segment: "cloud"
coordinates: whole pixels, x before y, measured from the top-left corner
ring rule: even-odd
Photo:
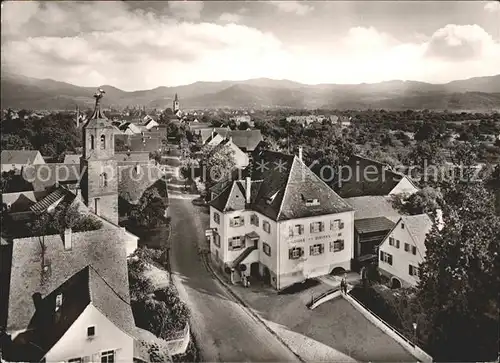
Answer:
[[[461,25],[449,24],[444,27],[436,31],[432,36],[427,46],[427,50],[426,54],[431,57],[440,58],[453,61],[468,60],[468,59],[481,58],[488,49],[495,46],[493,39],[484,29],[477,25]]]
[[[300,1],[269,1],[268,4],[275,6],[281,11],[287,13],[294,13],[298,15],[305,15],[312,11],[314,9],[312,5],[306,4],[304,2]]]
[[[168,4],[169,8],[173,15],[177,18],[181,18],[190,20],[194,20],[199,19],[204,6],[204,3],[201,1],[197,1],[186,0],[182,1],[169,1]]]
[[[219,18],[220,21],[230,23],[237,23],[241,21],[241,15],[233,13],[222,13]]]
[[[479,25],[468,26],[451,24],[428,34],[423,33],[409,41],[402,42],[397,37],[374,27],[353,27],[339,31],[322,41],[286,41],[263,29],[237,24],[233,13],[223,11],[218,24],[199,20],[173,17],[170,5],[160,11],[146,10],[140,7],[133,9],[124,2],[97,2],[93,3],[55,2],[30,2],[6,2],[2,12],[2,68],[12,72],[39,78],[50,78],[84,86],[110,84],[126,90],[147,89],[162,86],[185,84],[199,81],[238,80],[261,77],[293,80],[306,83],[350,83],[373,82],[395,79],[407,79],[435,82],[446,82],[453,79],[496,74],[500,63],[500,45]],[[318,27],[318,34],[324,30]]]
[[[493,13],[498,12],[500,12],[500,2],[498,1],[491,1],[487,3],[486,3],[484,7],[485,10]]]

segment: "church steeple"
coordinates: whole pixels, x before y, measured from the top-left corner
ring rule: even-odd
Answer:
[[[175,113],[180,110],[180,106],[177,93],[176,93],[174,98],[173,105],[173,112]]]
[[[96,100],[94,112],[87,123],[83,126],[83,153],[80,164],[83,176],[80,184],[84,201],[89,208],[96,214],[116,224],[118,223],[118,197],[117,166],[114,154],[114,129],[106,117],[102,112],[100,106],[100,101],[105,93],[101,88],[93,95]]]

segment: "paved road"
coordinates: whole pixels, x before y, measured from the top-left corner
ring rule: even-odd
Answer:
[[[203,220],[208,221],[208,215],[203,213],[201,207],[195,207],[190,199],[170,199],[170,211],[172,218],[172,245],[171,256],[173,279],[178,287],[181,298],[188,304],[192,314],[192,328],[204,361],[217,362],[283,362],[298,361],[295,355],[291,352],[259,322],[230,297],[223,288],[211,275],[202,262],[198,252],[198,243],[205,240]]]

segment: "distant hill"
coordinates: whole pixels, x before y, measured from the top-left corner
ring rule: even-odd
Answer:
[[[446,84],[434,84],[412,81],[392,81],[370,84],[365,83],[352,85],[330,84],[307,85],[287,80],[277,80],[262,78],[242,81],[198,82],[187,85],[172,87],[158,87],[154,89],[128,92],[109,85],[99,86],[106,91],[105,105],[118,108],[136,105],[144,105],[149,108],[161,108],[171,107],[174,95],[178,92],[182,108],[275,108],[279,107],[300,108],[332,108],[345,109],[350,108],[365,109],[370,108],[403,109],[461,110],[488,111],[500,108],[500,75],[488,77],[482,77],[453,81]],[[37,79],[11,74],[2,74],[1,85],[1,108],[16,108],[58,110],[64,109],[73,110],[77,105],[81,107],[92,107],[94,101],[92,96],[97,87],[82,87],[49,79]]]

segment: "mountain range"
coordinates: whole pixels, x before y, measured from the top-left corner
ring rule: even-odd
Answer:
[[[386,109],[390,110],[409,109],[417,109],[465,111],[485,111],[500,110],[500,75],[453,81],[445,84],[435,84],[413,81],[391,81],[369,84],[330,84],[308,85],[286,80],[277,80],[262,78],[242,81],[198,82],[187,85],[171,87],[158,87],[150,90],[132,91],[125,91],[109,85],[99,86],[107,93],[102,103],[106,107],[123,108],[127,106],[145,106],[149,109],[153,108],[162,109],[172,106],[173,96],[178,93],[182,109],[225,108],[315,108],[338,109]],[[92,96],[97,87],[83,87],[48,79],[38,79],[2,72],[1,83],[1,108],[43,110],[74,110],[77,105],[81,108],[92,107],[94,100]]]

